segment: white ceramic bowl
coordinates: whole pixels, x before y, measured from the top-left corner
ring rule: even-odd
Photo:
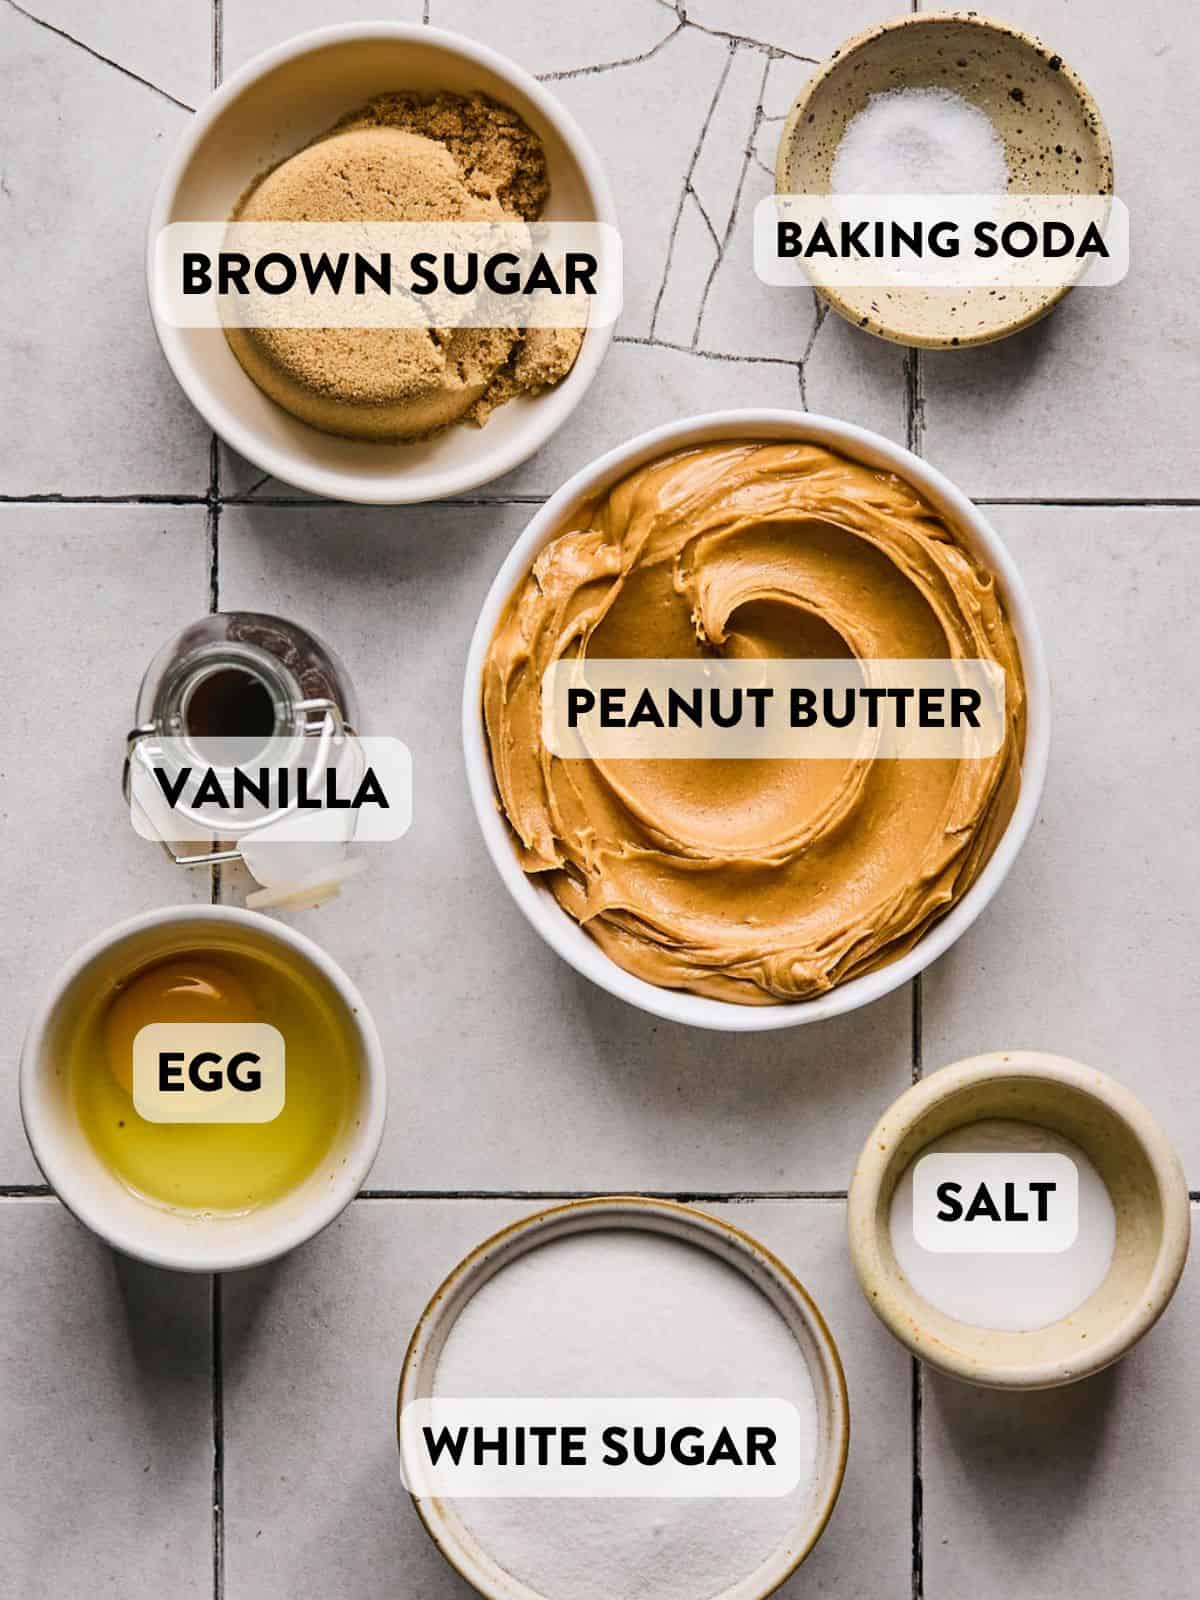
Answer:
[[[382,1139],[386,1109],[386,1074],[381,1044],[360,993],[343,972],[312,940],[277,922],[241,909],[215,906],[187,906],[151,911],[116,925],[84,945],[51,981],[37,1006],[24,1043],[20,1066],[20,1101],[25,1130],[38,1165],[60,1199],[79,1220],[121,1252],[157,1266],[189,1271],[214,1272],[244,1268],[278,1257],[315,1235],[337,1217],[363,1184]],[[359,1105],[318,1168],[286,1195],[243,1216],[207,1218],[173,1212],[136,1197],[100,1159],[75,1117],[65,1067],[71,1036],[97,990],[153,959],[196,947],[262,950],[303,968],[337,1014],[359,1068]]]
[[[1041,638],[1028,596],[1010,555],[983,515],[949,480],[912,453],[870,431],[831,418],[783,410],[725,411],[681,420],[636,437],[576,473],[534,517],[507,556],[485,600],[470,647],[464,684],[463,727],[466,767],[473,804],[490,855],[513,899],[549,945],[577,970],[604,989],[654,1015],[711,1029],[752,1032],[788,1027],[840,1015],[898,989],[943,953],[974,921],[1002,883],[1028,833],[1041,798],[1047,765],[1050,721],[1050,691]],[[483,664],[500,612],[540,551],[560,529],[566,512],[582,498],[602,491],[644,463],[678,449],[726,439],[787,440],[823,444],[869,466],[895,473],[914,486],[950,525],[965,545],[996,575],[1020,649],[1027,696],[1026,743],[1019,800],[994,853],[966,895],[901,959],[840,985],[812,1000],[765,1006],[746,1006],[655,986],[620,968],[518,863],[507,822],[497,804],[480,696]]]
[[[591,146],[569,113],[531,75],[484,46],[439,29],[383,21],[326,28],[296,37],[256,57],[227,79],[190,121],[161,181],[150,216],[147,249],[148,283],[152,277],[154,240],[169,222],[226,219],[253,179],[379,93],[404,89],[425,93],[482,91],[517,110],[544,143],[552,185],[546,218],[617,224],[610,187]],[[219,329],[177,329],[154,317],[164,355],[193,405],[223,439],[261,470],[314,495],[363,503],[411,503],[460,494],[494,479],[526,460],[556,431],[584,396],[609,345],[612,327],[589,329],[571,374],[541,395],[518,398],[497,409],[483,429],[458,425],[427,441],[380,443],[338,438],[306,425],[269,399],[242,370]]]
[[[398,1420],[406,1405],[434,1394],[437,1365],[449,1331],[471,1297],[495,1274],[531,1249],[576,1233],[613,1228],[650,1230],[704,1249],[744,1274],[766,1297],[791,1330],[807,1362],[816,1395],[818,1416],[818,1455],[811,1495],[789,1536],[756,1571],[712,1600],[764,1600],[792,1575],[816,1545],[832,1513],[841,1488],[849,1446],[850,1419],[845,1380],[837,1346],[817,1306],[793,1274],[755,1239],[723,1220],[676,1202],[632,1196],[616,1196],[574,1201],[535,1214],[490,1237],[462,1260],[432,1296],[412,1335],[403,1366],[397,1397],[397,1434],[405,1454]],[[486,1600],[548,1600],[499,1566],[466,1529],[450,1500],[413,1498],[417,1514],[445,1559]]]

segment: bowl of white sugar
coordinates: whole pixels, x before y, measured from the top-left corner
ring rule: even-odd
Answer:
[[[808,1293],[769,1251],[725,1221],[672,1202],[619,1197],[572,1202],[532,1216],[487,1240],[461,1262],[433,1296],[410,1341],[397,1398],[402,1472],[418,1515],[443,1556],[486,1600],[607,1600],[634,1593],[646,1600],[764,1600],[801,1564],[824,1530],[840,1490],[848,1446],[848,1404],[835,1341]]]
[[[882,1116],[863,1148],[851,1184],[848,1207],[849,1242],[856,1273],[872,1309],[915,1356],[948,1375],[991,1388],[1041,1390],[1093,1375],[1121,1357],[1148,1332],[1169,1303],[1185,1265],[1190,1239],[1190,1201],[1182,1167],[1164,1131],[1141,1103],[1112,1077],[1065,1058],[1032,1050],[983,1055],[942,1068],[913,1086]]]
[[[869,197],[873,214],[916,203],[928,226],[939,202],[974,206],[990,197],[1018,207],[1023,196],[1095,197],[1098,215],[1107,216],[1114,183],[1112,145],[1095,101],[1081,79],[1052,47],[1015,27],[969,12],[916,13],[877,26],[847,41],[803,86],[783,127],[776,160],[777,194],[830,196],[835,205],[850,205],[854,197]],[[1042,282],[1017,273],[1012,282],[922,283],[920,271],[855,283],[833,274],[818,255],[805,260],[806,272],[822,297],[848,321],[872,334],[907,346],[946,348],[990,343],[1035,323],[1063,299],[1089,263],[1073,259]],[[1037,214],[1037,203],[1029,197],[1025,211]]]

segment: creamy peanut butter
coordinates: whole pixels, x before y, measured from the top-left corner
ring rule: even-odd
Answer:
[[[996,845],[1016,801],[1024,736],[1024,698],[1018,650],[992,577],[965,551],[939,516],[903,481],[811,445],[728,443],[678,452],[641,469],[572,514],[505,607],[489,649],[481,690],[496,786],[525,871],[537,874],[616,963],[652,983],[749,1005],[805,999],[901,956],[969,888]],[[541,736],[541,675],[558,658],[701,657],[714,655],[757,658],[984,658],[1007,671],[1007,737],[998,755],[979,760],[562,761],[548,753]]]

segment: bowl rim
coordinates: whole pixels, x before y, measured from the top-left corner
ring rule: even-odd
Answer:
[[[343,970],[314,940],[285,924],[243,908],[210,904],[190,904],[156,908],[121,920],[82,943],[42,987],[24,1038],[19,1061],[19,1101],[23,1126],[35,1160],[55,1196],[80,1223],[123,1254],[154,1266],[178,1271],[210,1273],[237,1270],[271,1261],[313,1238],[335,1220],[359,1191],[378,1153],[386,1122],[387,1076],[384,1053],[375,1023],[359,989]],[[206,1229],[191,1241],[186,1251],[157,1243],[134,1226],[111,1221],[63,1153],[46,1112],[45,1070],[40,1057],[64,994],[87,967],[111,948],[144,931],[182,924],[234,926],[252,930],[256,937],[285,946],[310,961],[338,994],[360,1047],[362,1091],[360,1124],[347,1138],[345,1163],[334,1173],[321,1196],[290,1220],[273,1224],[261,1217],[259,1236],[232,1249]]]
[[[614,1226],[658,1232],[702,1248],[728,1262],[730,1257],[717,1244],[733,1248],[734,1264],[761,1293],[753,1272],[765,1273],[803,1322],[820,1362],[813,1381],[823,1383],[830,1423],[826,1481],[818,1485],[811,1514],[795,1554],[756,1599],[765,1600],[792,1576],[812,1551],[826,1528],[842,1488],[849,1450],[850,1420],[848,1389],[837,1343],[812,1295],[777,1255],[737,1225],[693,1206],[663,1197],[619,1194],[575,1198],[537,1211],[494,1232],[466,1254],[435,1289],[415,1325],[406,1350],[397,1389],[396,1412],[397,1446],[403,1456],[400,1419],[405,1406],[417,1397],[427,1363],[439,1355],[447,1316],[451,1326],[468,1300],[496,1272],[530,1250],[564,1236]],[[515,1578],[511,1589],[497,1589],[442,1515],[440,1500],[428,1503],[409,1493],[421,1525],[449,1565],[486,1600],[545,1600]]]
[[[481,607],[467,656],[462,706],[464,756],[473,807],[493,864],[520,910],[547,943],[578,972],[603,989],[657,1017],[721,1031],[756,1032],[796,1026],[844,1014],[901,988],[946,950],[967,930],[998,890],[1033,825],[1046,777],[1050,728],[1050,688],[1044,650],[1034,611],[1013,559],[987,519],[952,482],[914,453],[869,430],[818,414],[779,409],[724,410],[677,420],[633,437],[579,470],[537,511],[506,555]],[[1017,805],[989,861],[965,895],[901,958],[835,987],[814,999],[761,1006],[743,1005],[653,985],[618,966],[521,867],[495,793],[480,692],[484,660],[500,611],[568,510],[586,494],[609,485],[647,461],[687,445],[741,438],[819,443],[877,469],[894,472],[927,498],[984,556],[999,581],[1020,651],[1026,691],[1026,742]]]
[[[1005,1390],[1035,1390],[1061,1386],[1098,1373],[1121,1357],[1154,1326],[1170,1301],[1186,1265],[1191,1233],[1191,1204],[1184,1171],[1170,1138],[1142,1102],[1117,1079],[1070,1058],[1035,1050],[989,1052],[948,1064],[913,1084],[884,1113],[864,1143],[850,1183],[847,1206],[849,1252],[865,1299],[885,1326],[915,1357],[944,1374],[979,1386]],[[995,1367],[962,1357],[944,1345],[930,1346],[913,1337],[928,1302],[911,1287],[899,1268],[890,1266],[880,1246],[879,1196],[902,1142],[930,1111],[977,1086],[1028,1081],[1062,1084],[1096,1104],[1105,1117],[1122,1125],[1135,1138],[1153,1173],[1163,1217],[1162,1237],[1149,1281],[1124,1318],[1100,1338],[1090,1339],[1075,1358]]]
[[[816,91],[844,68],[853,55],[879,37],[913,26],[957,23],[979,28],[981,32],[1006,36],[1046,58],[1057,57],[1060,62],[1059,75],[1075,93],[1092,126],[1100,161],[1110,173],[1111,189],[1115,194],[1115,170],[1111,137],[1094,96],[1079,75],[1059,52],[1050,49],[1040,37],[1011,23],[970,11],[952,9],[906,14],[877,23],[848,37],[813,73],[801,89],[782,124],[775,162],[775,193],[790,193],[786,180],[786,157]],[[939,349],[967,349],[992,343],[1022,331],[1043,319],[1067,296],[1074,284],[1068,281],[994,331],[985,334],[923,335],[918,337],[883,323],[862,325],[860,312],[849,304],[834,285],[813,286],[814,292],[850,323],[886,341],[908,348]]]
[[[528,99],[559,135],[576,162],[595,211],[595,221],[619,227],[611,184],[589,139],[572,114],[537,78],[497,51],[455,32],[422,24],[380,20],[337,24],[305,31],[260,52],[223,79],[186,124],[159,181],[149,213],[146,235],[146,290],[152,323],[165,359],[192,406],[220,438],[253,465],[284,483],[317,497],[367,505],[403,505],[453,497],[493,481],[530,459],[570,416],[589,389],[608,350],[616,325],[588,328],[572,370],[545,398],[567,394],[570,402],[561,413],[531,411],[507,446],[448,468],[397,469],[384,475],[366,475],[305,460],[300,462],[243,424],[196,368],[180,330],[160,320],[152,291],[156,237],[171,215],[182,178],[195,158],[197,147],[226,109],[270,72],[294,59],[346,43],[385,40],[428,45],[489,71]]]

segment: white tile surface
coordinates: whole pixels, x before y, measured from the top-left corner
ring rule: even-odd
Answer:
[[[930,1376],[925,1383],[923,1413],[925,1594],[928,1600],[958,1600],[967,1593],[979,1600],[1056,1600],[1065,1595],[1152,1597],[1156,1600],[1190,1600],[1195,1592],[1195,1515],[1189,1475],[1200,1448],[1200,1412],[1195,1401],[1193,1329],[1200,1311],[1200,1283],[1194,1270],[1185,1277],[1175,1302],[1144,1342],[1118,1366],[1067,1390],[1005,1396]]]
[[[305,32],[339,23],[376,21],[382,18],[397,22],[420,23],[423,15],[423,0],[390,0],[386,5],[377,0],[339,0],[335,6],[323,0],[222,0],[222,64],[224,75],[228,76],[253,56],[283,41]]]
[[[6,424],[0,444],[0,494],[110,495],[203,493],[207,486],[209,433],[183,396],[161,356],[145,305],[144,224],[158,178],[190,114],[156,92],[10,8],[0,18],[0,68],[7,88],[0,106],[5,241],[0,270],[5,312],[0,329],[0,395]],[[191,5],[182,8],[185,34],[192,15]],[[113,24],[115,7],[100,19]]]
[[[430,24],[464,34],[516,59],[527,71],[552,77],[610,71],[621,64],[642,59],[657,51],[680,25],[671,7],[654,0],[607,0],[603,30],[582,27],[578,9],[548,0],[523,0],[519,8],[489,0],[429,0]]]
[[[911,1069],[910,1000],[906,991],[835,1024],[743,1037],[698,1032],[649,1018],[577,977],[526,925],[488,861],[466,793],[458,728],[462,661],[479,606],[503,555],[527,519],[527,507],[457,507],[368,512],[349,508],[226,508],[221,525],[222,605],[280,611],[329,635],[359,685],[367,727],[403,737],[415,755],[415,821],[404,841],[380,849],[371,873],[334,902],[298,920],[355,974],[382,1030],[391,1070],[394,1109],[371,1186],[393,1189],[553,1189],[818,1190],[843,1188],[874,1107],[904,1087]]]
[[[1193,12],[1181,2],[1139,7],[1110,0],[1080,8],[1066,0],[1015,0],[1003,10],[1004,19],[1033,29],[1074,66],[1095,95],[1113,140],[1117,192],[1130,207],[1132,268],[1127,282],[1113,289],[1078,289],[1051,317],[1018,337],[975,351],[934,353],[922,357],[927,454],[971,494],[1028,497],[1195,497],[1197,490],[1195,464],[1200,445],[1200,303],[1178,262],[1200,246],[1200,225],[1194,208],[1180,202],[1200,134],[1200,105],[1182,86],[1196,77],[1197,51]]]
[[[781,121],[819,56],[901,5],[797,6],[793,0],[618,0],[600,11],[577,0],[392,0],[386,15],[466,31],[543,75],[593,138],[612,179],[627,240],[627,308],[604,370],[572,421],[532,461],[482,492],[480,505],[375,512],[315,505],[222,450],[222,493],[296,504],[225,506],[219,527],[221,603],[278,609],[328,635],[357,680],[374,729],[405,736],[416,759],[416,823],[341,902],[300,920],[360,981],[388,1046],[393,1112],[371,1186],[390,1191],[667,1191],[729,1194],[843,1189],[864,1133],[909,1079],[912,1013],[908,992],[833,1024],[743,1040],[656,1024],[576,978],[523,922],[488,863],[465,793],[456,712],[465,645],[491,576],[538,501],[599,452],[652,425],[719,406],[806,406],[906,437],[903,354],[751,276],[749,219],[770,178]],[[225,71],[303,29],[379,15],[377,0],[48,0],[0,10],[3,211],[0,495],[177,498],[190,504],[0,505],[1,675],[11,713],[0,741],[0,819],[8,821],[0,979],[10,1034],[8,1111],[0,1121],[0,1190],[38,1182],[15,1111],[15,1051],[36,988],[83,937],[135,910],[209,892],[130,833],[116,780],[139,674],[170,631],[207,609],[209,436],[163,365],[144,307],[142,219],[175,138],[210,84],[217,33]],[[212,1600],[470,1600],[418,1526],[400,1487],[390,1413],[404,1345],[431,1288],[467,1248],[530,1205],[508,1199],[367,1199],[291,1260],[223,1283],[224,1564],[214,1561],[209,1283],[155,1275],[114,1259],[47,1198],[0,1198],[6,1330],[0,1343],[0,1591],[32,1600]],[[1027,577],[1048,639],[1056,702],[1050,783],[1035,832],[995,905],[922,982],[926,1068],[994,1047],[1055,1048],[1118,1074],[1163,1118],[1200,1184],[1200,1099],[1190,1042],[1200,1022],[1196,768],[1190,725],[1165,733],[1155,707],[1192,669],[1200,510],[1007,505],[991,511]],[[1120,290],[1079,293],[1037,330],[989,350],[921,357],[925,453],[973,494],[1002,498],[1197,498],[1200,327],[1186,264],[1197,226],[1184,201],[1195,143],[1195,19],[1187,6],[1013,0],[1003,15],[1046,36],[1096,90],[1116,144],[1118,187],[1133,211],[1134,275]],[[1002,1398],[927,1377],[922,1414],[925,1600],[1042,1600],[1083,1593],[1189,1600],[1195,1589],[1191,1469],[1200,1441],[1192,1326],[1200,1292],[1189,1276],[1163,1324],[1123,1366],[1070,1392]],[[862,1303],[845,1252],[840,1201],[760,1199],[721,1208],[779,1252],[816,1293],[843,1348],[855,1424],[846,1488],[827,1535],[785,1595],[906,1600],[911,1594],[911,1365]],[[51,733],[51,756],[32,766],[27,750]]]
[[[1200,577],[1200,510],[1001,507],[991,513],[1020,565],[1045,632],[1054,689],[1050,771],[1042,812],[1009,881],[973,929],[924,979],[924,1060],[928,1068],[986,1050],[1036,1047],[1076,1057],[1120,1077],[1166,1122],[1195,1184],[1200,1173],[1200,1098],[1191,1039],[1200,1020],[1200,942],[1193,910],[1200,890],[1200,841],[1194,819],[1200,768],[1188,718],[1165,720],[1164,707],[1190,677],[1194,656],[1191,598]]]
[[[0,939],[0,1012],[6,1020],[9,1041],[4,1062],[4,1113],[0,1120],[0,1185],[40,1181],[17,1115],[16,1070],[20,1040],[36,995],[83,940],[143,908],[209,897],[208,877],[174,868],[154,845],[135,836],[120,791],[121,768],[140,678],[152,655],[173,632],[208,609],[207,558],[203,508],[196,507],[0,506],[0,561],[4,571],[5,624],[0,633],[0,677],[11,712],[0,731],[5,849],[0,860],[0,901],[12,909]]]
[[[93,53],[114,70],[139,77],[150,85],[195,108],[211,88],[213,76],[213,0],[142,0],[135,9],[122,0],[32,0],[19,9],[38,19],[47,35],[56,32],[68,36],[67,47]]]
[[[824,58],[848,36],[906,9],[892,0],[854,0],[832,7],[794,4],[794,0],[691,0],[681,8],[695,25],[734,37],[768,44],[773,50],[814,63]]]
[[[211,1595],[213,1446],[208,1278],[168,1275],[115,1257],[75,1223],[53,1199],[0,1200],[0,1251],[3,1255],[5,1308],[0,1394],[5,1449],[0,1454],[0,1575],[5,1593],[26,1600],[162,1600],[206,1600]]]
[[[693,29],[677,30],[654,56],[605,71],[586,73],[553,82],[550,86],[577,119],[597,150],[612,185],[624,245],[625,293],[619,332],[629,336],[649,336],[655,303],[666,267],[671,235],[685,179],[700,152],[705,121],[722,87],[732,74],[729,44]],[[714,204],[728,191],[727,181],[720,192],[714,190]],[[744,114],[752,116],[753,103]]]
[[[227,1593],[262,1600],[302,1600],[385,1591],[433,1600],[465,1600],[471,1592],[452,1574],[417,1521],[401,1485],[394,1433],[395,1394],[408,1336],[431,1292],[462,1256],[494,1231],[536,1207],[495,1200],[360,1202],[327,1234],[274,1271],[239,1275],[224,1285],[226,1370],[225,1501]],[[843,1495],[818,1550],[781,1593],[787,1596],[840,1595],[900,1596],[909,1592],[910,1492],[906,1463],[909,1435],[908,1364],[862,1303],[844,1254],[842,1204],[759,1202],[718,1209],[781,1255],[816,1297],[847,1357],[855,1440]],[[287,1416],[287,1440],[281,1441],[272,1423]]]

